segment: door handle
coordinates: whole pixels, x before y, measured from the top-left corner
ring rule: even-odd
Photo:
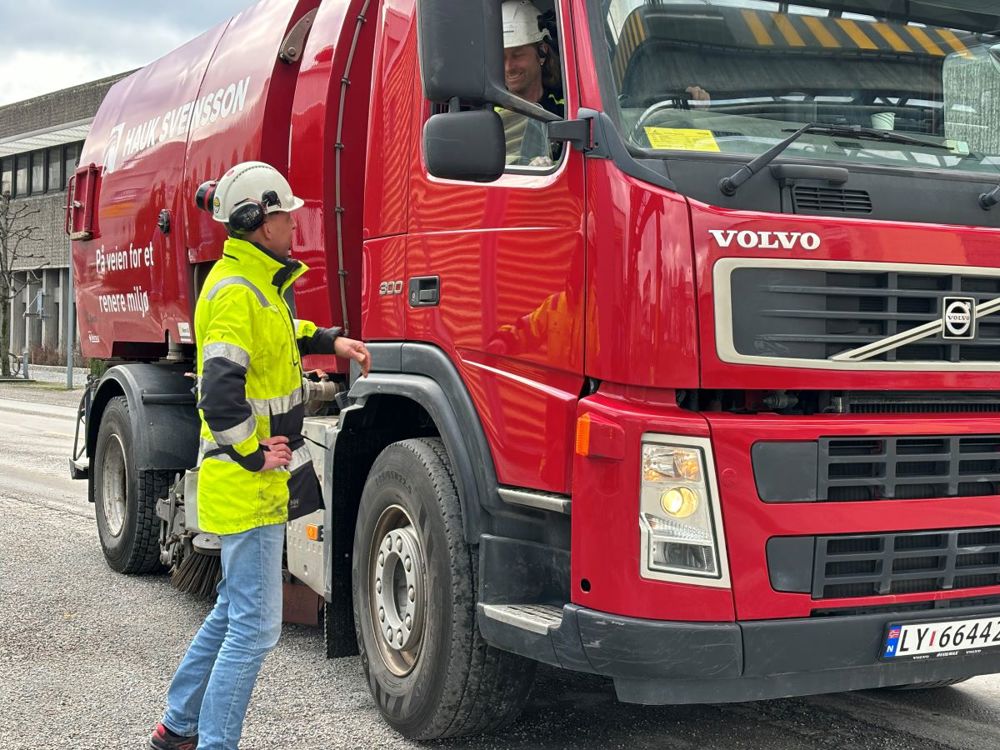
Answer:
[[[414,277],[409,280],[409,303],[411,307],[416,307],[435,306],[439,304],[440,298],[440,278],[437,276],[427,276],[425,277]]]

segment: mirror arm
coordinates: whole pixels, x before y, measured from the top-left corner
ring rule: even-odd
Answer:
[[[564,120],[548,123],[548,136],[550,140],[560,142],[568,142],[574,150],[586,153],[592,148],[591,129],[591,119],[579,119],[575,120]]]

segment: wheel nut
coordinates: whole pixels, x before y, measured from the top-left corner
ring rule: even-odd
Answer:
[[[379,555],[378,560],[378,564],[381,568],[385,563],[385,559],[384,552],[380,552]]]
[[[402,552],[403,545],[402,538],[400,537],[396,539],[396,549],[398,552]]]
[[[376,592],[380,594],[381,594],[382,590],[382,584],[381,579],[377,579],[376,584]]]
[[[386,629],[386,635],[387,639],[390,643],[392,642],[393,634],[391,627],[390,627]]]
[[[379,611],[379,618],[380,622],[384,622],[385,618],[385,612],[384,608],[380,608]]]
[[[405,619],[405,625],[408,630],[413,628],[412,627],[412,617],[408,614]]]
[[[403,635],[402,630],[398,630],[400,631],[397,631],[397,644],[401,647],[403,643]]]
[[[406,572],[410,572],[412,569],[412,561],[410,557],[406,557],[404,565]]]
[[[413,586],[408,587],[408,598],[411,603],[415,600],[415,590]]]

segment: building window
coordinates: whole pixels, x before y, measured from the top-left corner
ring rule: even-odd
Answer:
[[[12,191],[13,187],[13,158],[7,158],[0,161],[0,193],[8,193]]]
[[[63,189],[65,185],[62,179],[63,160],[61,147],[56,147],[48,150],[48,166],[47,189],[50,191],[58,191]]]
[[[15,184],[14,195],[23,196],[28,194],[29,176],[29,163],[28,154],[21,154],[16,157]]]
[[[65,163],[64,174],[67,182],[75,173],[78,164],[80,153],[80,143],[74,143],[64,146],[64,157]]]
[[[35,151],[29,154],[31,165],[31,194],[38,194],[45,191],[45,151]]]

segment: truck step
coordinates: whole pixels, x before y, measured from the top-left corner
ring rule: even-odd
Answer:
[[[497,491],[500,497],[505,503],[523,506],[570,515],[571,511],[571,500],[569,496],[535,490],[530,490],[511,487],[502,487]]]
[[[546,635],[549,630],[558,628],[562,621],[562,608],[554,605],[532,604],[510,604],[506,605],[482,604],[482,611],[485,616],[541,635]]]

